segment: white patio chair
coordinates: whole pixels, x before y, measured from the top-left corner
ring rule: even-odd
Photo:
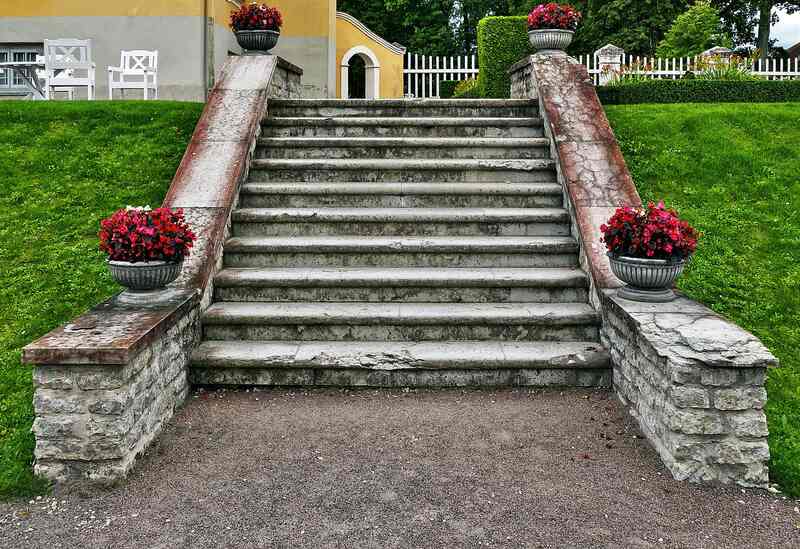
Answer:
[[[96,67],[92,59],[92,53],[91,40],[59,39],[57,40],[44,40],[44,49],[45,77],[48,83],[47,97],[49,97],[55,86],[61,88],[68,87],[73,88],[86,87],[88,100],[95,100],[95,73]]]
[[[136,89],[143,91],[143,99],[148,101],[151,89],[153,99],[158,99],[158,82],[157,78],[158,66],[158,51],[132,50],[121,52],[120,67],[108,67],[109,75],[109,99],[113,100],[113,89],[120,89],[123,97],[125,90]]]
[[[59,72],[51,79],[45,69],[41,69],[36,71],[41,86],[45,93],[45,99],[52,99],[50,93],[66,93],[68,100],[74,100],[74,88],[70,87],[63,87],[58,85],[61,76],[68,77],[72,77],[72,70],[70,69]],[[36,56],[36,63],[45,64],[44,56]],[[51,80],[52,82],[52,92],[51,91]]]

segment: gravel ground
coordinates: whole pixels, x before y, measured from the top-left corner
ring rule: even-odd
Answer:
[[[438,391],[285,391],[199,392],[176,417],[122,487],[97,491],[67,491],[33,501],[0,504],[0,547],[288,547],[698,547],[800,547],[800,512],[797,501],[763,491],[714,486],[703,487],[673,481],[613,396],[605,391],[514,390],[490,392]]]

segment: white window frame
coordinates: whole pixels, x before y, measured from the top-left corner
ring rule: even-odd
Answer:
[[[23,54],[27,54],[34,57],[43,55],[43,44],[15,44],[13,45],[0,43],[0,54],[5,54],[6,58],[4,61],[13,62],[15,55]],[[19,83],[19,76],[9,69],[5,71],[5,82],[0,81],[0,94],[25,94],[30,93],[29,87],[24,83]]]

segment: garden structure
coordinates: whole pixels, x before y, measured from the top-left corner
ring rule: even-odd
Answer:
[[[36,472],[52,479],[110,481],[122,478],[187,396],[190,385],[390,387],[614,386],[675,478],[763,487],[768,484],[764,377],[776,360],[756,338],[684,296],[668,303],[639,303],[620,299],[598,229],[620,205],[641,203],[585,67],[564,55],[540,54],[522,60],[511,70],[513,100],[299,100],[301,69],[276,56],[231,57],[215,87],[163,205],[183,209],[197,239],[168,300],[148,305],[127,305],[115,297],[28,346],[23,359],[33,365],[36,390]]]

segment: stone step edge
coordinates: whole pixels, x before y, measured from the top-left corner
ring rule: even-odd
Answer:
[[[336,107],[348,108],[359,107],[406,107],[410,108],[431,107],[467,107],[471,108],[480,107],[492,108],[505,107],[511,108],[528,107],[538,108],[538,102],[528,99],[391,99],[302,99],[270,98],[268,103],[269,107],[323,107],[327,108]]]
[[[285,127],[334,126],[366,126],[387,127],[391,126],[408,127],[420,126],[439,127],[543,127],[543,119],[538,117],[415,117],[269,117],[262,120],[262,125]]]
[[[536,171],[551,170],[555,168],[555,161],[548,159],[253,159],[251,163],[251,170],[347,170],[406,171],[415,170],[426,171]]]
[[[282,208],[261,208],[253,207],[234,210],[232,217],[234,223],[406,223],[430,223],[434,224],[451,223],[479,223],[488,224],[511,223],[567,223],[570,219],[568,211],[562,208],[415,208],[371,208],[328,207]]]
[[[563,190],[560,184],[539,182],[527,183],[503,182],[492,183],[474,182],[435,182],[429,183],[411,182],[262,182],[248,182],[243,185],[240,192],[244,194],[282,194],[325,195],[348,194],[415,195],[485,195],[489,196],[506,195],[563,195]]]
[[[191,367],[232,368],[306,368],[378,370],[382,371],[471,369],[478,370],[510,369],[610,369],[609,352],[599,344],[592,342],[503,342],[499,341],[407,342],[365,341],[352,342],[330,341],[205,341],[192,352]]]
[[[226,288],[245,287],[336,287],[361,288],[365,287],[478,288],[585,288],[589,284],[586,275],[581,269],[558,268],[368,268],[225,268],[218,272],[214,280],[215,287]]]
[[[460,237],[393,237],[351,236],[301,237],[282,236],[278,237],[231,237],[224,244],[224,252],[245,253],[335,253],[512,253],[516,254],[539,253],[573,253],[578,251],[577,241],[571,237],[474,237],[470,236]]]
[[[487,138],[453,137],[448,138],[434,137],[361,137],[357,138],[337,137],[260,137],[257,145],[261,147],[286,148],[314,148],[318,147],[335,148],[349,148],[362,147],[375,148],[379,147],[408,148],[485,148],[537,148],[548,147],[550,143],[549,138]]]
[[[589,304],[576,302],[558,303],[433,303],[415,302],[411,303],[357,302],[215,302],[202,313],[202,322],[207,325],[410,325],[514,325],[575,326],[596,325],[600,323],[600,316]]]

